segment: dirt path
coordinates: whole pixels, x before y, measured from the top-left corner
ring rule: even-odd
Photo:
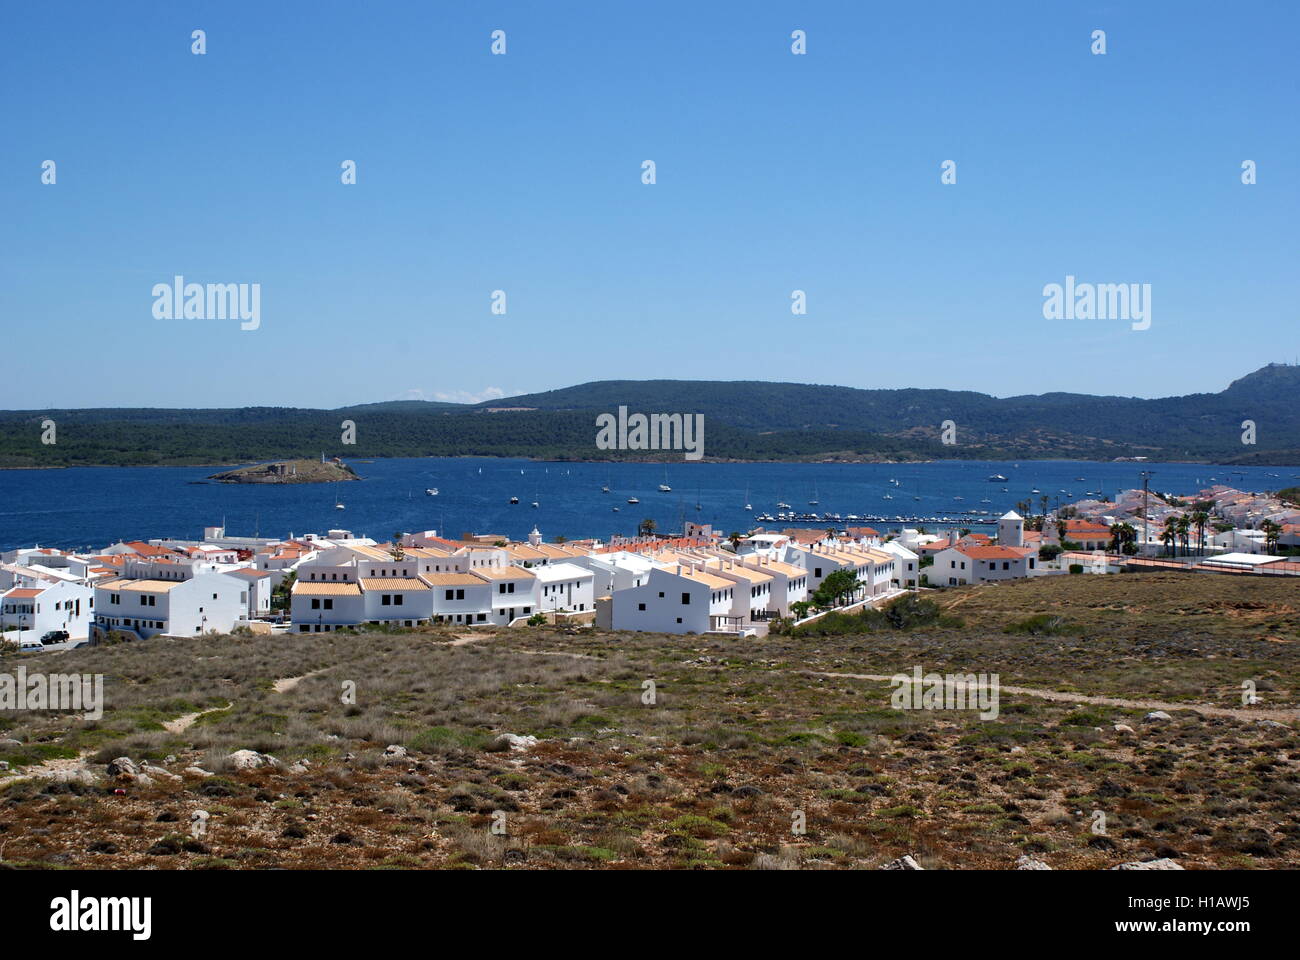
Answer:
[[[231,709],[233,702],[224,706],[210,708],[206,710],[185,714],[171,720],[162,722],[164,728],[168,733],[177,734],[183,732],[195,723],[198,718],[206,714]]]
[[[1078,694],[1044,689],[1004,685],[999,685],[1000,692],[1034,697],[1053,701],[1167,712],[1189,710],[1205,716],[1227,717],[1248,721],[1266,719],[1282,722],[1300,720],[1300,709],[1232,708],[1201,704],[1181,703],[1142,699],[1138,700]],[[807,675],[835,678],[888,682],[893,678],[888,675],[878,675],[843,673],[811,672]],[[963,682],[952,682],[953,689],[962,689],[971,686]]]
[[[331,668],[327,667],[318,669],[302,675],[278,679],[273,682],[273,691],[278,694],[288,692],[295,688],[301,681],[324,672]]]

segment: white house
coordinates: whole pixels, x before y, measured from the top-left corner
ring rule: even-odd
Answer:
[[[1027,547],[978,546],[962,543],[936,553],[933,566],[927,571],[928,582],[934,586],[947,586],[1022,578],[1033,574],[1037,566],[1037,551]]]
[[[806,601],[809,593],[807,571],[798,566],[758,555],[751,555],[742,559],[742,563],[747,567],[758,569],[772,578],[770,589],[768,610],[779,616],[790,616],[792,612],[791,608],[794,603]]]
[[[364,620],[371,623],[388,623],[393,625],[410,627],[429,621],[433,614],[433,588],[420,577],[395,575],[376,577],[363,577],[360,581],[363,597]]]
[[[738,624],[731,613],[737,583],[703,570],[679,564],[671,569],[656,568],[651,570],[645,585],[615,592],[612,597],[612,627],[616,630],[634,630],[675,634],[702,633],[713,631],[737,632]]]
[[[550,562],[533,570],[539,587],[538,601],[540,610],[544,612],[588,612],[594,610],[594,575],[591,570],[570,562]]]
[[[889,554],[895,558],[891,578],[893,587],[906,588],[915,587],[919,584],[920,559],[918,555],[896,541],[887,541],[877,548],[880,552]]]
[[[111,632],[123,632],[138,638],[146,638],[160,634],[181,637],[211,632],[229,632],[237,620],[246,615],[248,603],[248,583],[227,573],[210,572],[179,580],[114,578],[94,584],[94,602],[95,616],[90,632],[92,639],[101,639]]]
[[[344,626],[356,625],[365,619],[365,603],[360,584],[354,581],[305,581],[298,579],[291,589],[291,613],[292,629],[297,632],[330,632]]]
[[[434,621],[461,624],[486,624],[492,612],[493,582],[471,573],[442,572],[423,575],[422,579],[429,583],[432,589],[432,616]]]
[[[88,636],[90,623],[93,618],[94,590],[89,585],[60,580],[36,582],[29,586],[14,586],[0,595],[0,629],[17,629],[21,635],[13,639],[24,641],[37,640],[50,631],[67,631],[70,640],[84,639]]]
[[[711,574],[736,584],[732,592],[732,603],[730,614],[742,628],[757,622],[765,622],[773,605],[773,575],[758,567],[749,566],[732,559],[713,564],[708,570]]]
[[[491,589],[491,611],[489,622],[499,625],[508,625],[521,617],[527,617],[536,612],[539,605],[538,579],[533,571],[515,566],[479,566],[469,571],[489,582]]]

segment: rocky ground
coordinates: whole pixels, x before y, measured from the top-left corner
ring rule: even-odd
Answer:
[[[458,635],[442,631],[151,641],[42,657],[48,671],[104,673],[109,706],[99,722],[36,713],[0,715],[0,861],[9,867],[173,868],[897,868],[1106,869],[1139,862],[1146,868],[1293,868],[1300,864],[1300,744],[1296,734],[1300,593],[1294,585],[1240,578],[1159,574],[1063,578],[943,592],[951,626],[758,641],[531,628]],[[997,673],[1004,688],[995,720],[967,710],[896,710],[888,677],[914,668],[945,673]]]

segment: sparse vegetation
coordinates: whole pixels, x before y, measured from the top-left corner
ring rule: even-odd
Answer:
[[[755,638],[653,636],[548,626],[479,632],[458,646],[450,629],[297,636],[160,639],[46,655],[52,670],[104,672],[108,706],[101,721],[43,713],[8,714],[0,756],[20,773],[45,765],[101,764],[124,755],[180,772],[193,763],[215,775],[109,785],[11,776],[0,782],[0,838],[6,863],[40,866],[185,868],[570,869],[645,867],[790,869],[877,867],[907,852],[929,868],[1011,867],[1022,852],[1062,867],[1098,868],[1168,854],[1190,867],[1300,866],[1295,703],[1300,684],[1300,606],[1293,584],[1254,578],[1135,573],[1121,577],[1056,577],[922,595],[879,612],[872,631]],[[942,673],[997,672],[1003,686],[999,717],[982,722],[974,711],[891,710],[888,676],[915,666]],[[1264,710],[1291,711],[1278,726],[1260,723],[1240,706],[1243,680],[1254,681]],[[1172,719],[1146,723],[1147,708],[1081,702],[1084,695],[1165,702]],[[239,748],[275,755],[279,768],[236,770],[228,755]],[[1109,844],[1092,844],[1087,813],[1106,810]],[[185,830],[191,810],[209,811],[208,833],[196,844]],[[1009,693],[1009,686],[1060,692],[1073,700]],[[190,726],[173,734],[166,723],[206,709]],[[807,833],[791,834],[792,810],[804,811]],[[501,739],[506,733],[539,739],[515,749]],[[1211,704],[1225,713],[1209,716],[1179,707]],[[642,702],[646,679],[656,681],[655,703]],[[345,680],[356,684],[355,703],[340,698]]]

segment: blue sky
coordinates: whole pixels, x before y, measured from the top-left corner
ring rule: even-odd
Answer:
[[[672,2],[52,3],[8,8],[0,43],[5,122],[0,139],[0,303],[6,359],[0,406],[333,406],[406,397],[482,399],[611,378],[765,379],[881,387],[945,387],[1008,395],[1056,390],[1153,396],[1213,390],[1267,362],[1296,357],[1300,138],[1297,122],[1299,4],[1063,3]],[[1084,281],[1152,284],[1152,328],[1134,332],[1126,321],[1044,321],[1042,288],[1070,274]],[[231,320],[155,320],[151,288],[179,273],[191,281],[261,283],[262,327],[244,332]],[[793,289],[807,291],[808,316],[791,316]],[[506,30],[507,55],[490,55],[490,32]],[[791,30],[807,31],[808,54],[791,55]],[[207,31],[207,55],[190,54],[192,29]],[[357,161],[358,184],[340,184],[341,161]],[[489,313],[492,290],[508,293],[507,315]],[[1106,30],[1107,55],[1090,54],[1092,30]],[[940,184],[940,163],[957,161],[958,183]],[[1258,184],[1240,184],[1244,159],[1258,163]],[[40,183],[44,160],[57,162],[57,185]],[[657,184],[640,183],[644,159],[656,161]]]

